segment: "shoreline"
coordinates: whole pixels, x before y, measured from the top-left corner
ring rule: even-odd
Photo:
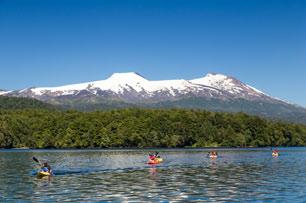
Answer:
[[[243,150],[262,149],[266,149],[270,150],[275,149],[298,148],[302,148],[306,147],[306,146],[281,146],[279,147],[211,147],[191,148],[0,148],[0,151],[23,151],[21,150],[28,151],[32,151],[30,150],[37,151],[87,151],[127,151],[131,150],[156,151],[165,151],[186,150],[207,150],[211,149],[216,150]]]

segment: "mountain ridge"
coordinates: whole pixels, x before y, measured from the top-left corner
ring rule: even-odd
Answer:
[[[306,123],[306,108],[293,104],[271,96],[233,77],[215,73],[209,73],[202,77],[189,80],[182,79],[166,80],[149,80],[138,73],[131,72],[125,73],[115,73],[103,80],[53,87],[32,87],[20,90],[10,91],[0,93],[5,96],[33,98],[55,105],[62,106],[69,109],[76,109],[84,111],[135,107],[156,108],[197,108],[215,111],[234,112],[243,112],[255,115],[276,119],[282,119],[290,121]]]
[[[230,77],[222,74],[210,73],[203,77],[189,80],[182,79],[168,80],[149,80],[138,73],[134,72],[128,72],[126,73],[115,73],[106,79],[96,81],[74,84],[66,85],[55,87],[35,87],[7,92],[2,92],[2,95],[21,96],[38,98],[43,100],[43,96],[54,97],[74,95],[87,92],[89,94],[100,96],[107,96],[104,94],[123,95],[128,92],[131,94],[136,94],[144,99],[153,98],[158,94],[164,93],[163,97],[158,102],[162,100],[174,99],[170,97],[176,97],[184,95],[193,94],[196,96],[216,97],[225,98],[227,97],[244,98],[251,100],[261,99],[270,99],[279,100],[242,82],[233,77]],[[129,100],[123,96],[118,98],[134,102]]]

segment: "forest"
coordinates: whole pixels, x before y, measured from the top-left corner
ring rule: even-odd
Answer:
[[[148,109],[134,108],[103,111],[87,112],[83,112],[71,110],[66,111],[46,108],[28,108],[24,109],[0,109],[0,148],[20,148],[24,147],[31,148],[106,148],[129,147],[145,148],[154,147],[254,147],[277,146],[306,146],[306,125],[289,123],[278,121],[272,121],[255,116],[251,116],[243,113],[231,113],[211,112],[202,110],[180,109]]]

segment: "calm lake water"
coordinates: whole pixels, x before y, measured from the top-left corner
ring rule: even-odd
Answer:
[[[302,148],[280,148],[281,155],[276,158],[271,157],[271,149],[218,149],[219,159],[213,160],[206,157],[208,149],[194,149],[160,150],[160,155],[165,159],[164,163],[154,166],[146,165],[148,150],[0,150],[0,202],[73,202],[77,201],[84,202],[102,202],[106,201],[125,202],[141,202],[145,201],[160,202],[183,202],[190,201],[199,202],[203,201],[212,202],[216,201],[227,202],[249,201],[254,202],[306,202],[306,147]],[[55,176],[51,178],[46,178],[39,179],[35,176],[33,156],[43,159],[47,159],[54,170]]]

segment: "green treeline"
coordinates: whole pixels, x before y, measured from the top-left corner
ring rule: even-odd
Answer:
[[[103,148],[108,147],[197,147],[220,146],[244,147],[251,146],[255,147],[268,146],[306,146],[306,126],[302,125],[270,121],[255,116],[251,116],[241,113],[234,114],[226,113],[218,113],[199,110],[194,110],[172,109],[167,110],[153,109],[126,109],[107,111],[89,112],[67,111],[60,111],[41,109],[30,109],[26,110],[0,110],[0,148],[28,147],[33,148],[88,148],[99,147]]]
[[[14,97],[0,96],[0,109],[7,109],[5,110],[14,109],[30,109],[34,108],[55,109],[55,108],[53,105],[40,101],[36,99],[30,98],[22,98]]]

